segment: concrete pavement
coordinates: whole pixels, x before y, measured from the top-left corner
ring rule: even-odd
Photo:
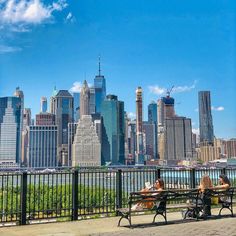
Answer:
[[[165,225],[161,217],[157,218],[157,225],[151,225],[153,215],[140,215],[133,217],[133,223],[136,224],[134,228],[130,229],[128,226],[128,222],[124,219],[122,222],[122,227],[117,227],[119,217],[114,217],[94,219],[83,220],[71,222],[65,222],[19,226],[6,227],[0,228],[0,235],[3,236],[65,236],[92,235],[113,235],[117,236],[124,235],[134,235],[136,236],[141,235],[180,236],[198,236],[202,235],[213,236],[236,236],[236,217],[226,217],[219,219],[212,219],[204,221],[187,220],[182,222],[180,212],[173,213],[168,213],[168,218],[169,224]],[[216,213],[215,209],[212,213]]]

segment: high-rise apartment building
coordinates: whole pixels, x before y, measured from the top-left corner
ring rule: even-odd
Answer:
[[[124,102],[118,100],[117,96],[113,95],[108,95],[102,103],[101,109],[102,123],[102,164],[109,162],[113,164],[117,164],[119,163],[124,164],[125,157],[124,156],[124,141],[125,135],[124,112]]]
[[[13,166],[16,164],[21,162],[21,148],[22,122],[23,118],[22,117],[23,114],[22,109],[22,101],[20,96],[16,97],[1,97],[0,100],[0,165],[7,166]]]
[[[58,166],[57,157],[57,126],[53,125],[38,125],[34,126],[30,126],[28,127],[29,131],[29,141],[27,155],[27,166],[31,168],[35,168],[39,167],[44,168],[54,168]]]
[[[145,135],[145,153],[149,158],[150,159],[156,159],[157,157],[157,131],[156,127],[157,127],[155,122],[145,122],[144,120],[143,125],[143,131]]]
[[[80,95],[80,119],[81,119],[83,115],[90,115],[90,90],[86,80],[85,80],[82,87]]]
[[[200,144],[205,143],[213,144],[214,140],[213,124],[211,110],[211,104],[210,91],[199,91],[198,95],[199,109],[199,116],[200,140]]]
[[[128,154],[127,163],[125,164],[130,164],[134,165],[135,164],[135,160],[136,154],[135,156],[136,150],[136,140],[137,142],[136,133],[136,122],[134,121],[129,121],[128,126]]]
[[[40,112],[44,113],[47,112],[47,98],[45,97],[41,97],[40,104]]]
[[[225,142],[225,149],[226,157],[229,158],[236,157],[236,139],[234,138],[226,141]]]
[[[57,141],[58,145],[58,155],[59,165],[62,165],[64,162],[66,166],[67,165],[68,155],[68,123],[74,122],[73,121],[73,98],[71,94],[66,90],[60,90],[60,91],[55,94],[57,95],[52,96],[51,99],[51,113],[55,115],[56,121],[55,123],[58,127],[58,137]]]
[[[144,158],[145,150],[144,143],[143,124],[143,105],[142,96],[142,88],[140,87],[139,86],[136,90],[136,134],[137,140],[136,145],[137,143],[136,150],[136,163],[139,164],[143,164],[144,162]]]
[[[163,137],[160,137],[160,150],[162,150],[162,152],[160,152],[160,158],[166,160],[192,160],[193,155],[192,144],[192,132],[191,119],[183,117],[174,117],[172,118],[167,118],[165,121],[165,128],[164,130]]]
[[[102,75],[101,74],[101,69],[100,56],[99,59],[99,71],[98,75],[95,76],[94,80],[95,98],[96,113],[101,113],[101,105],[103,101],[106,97],[106,81],[104,76]]]
[[[72,166],[100,166],[101,164],[101,144],[98,137],[95,125],[92,120],[92,117],[89,115],[83,115],[80,119],[77,126],[76,131],[76,133],[74,137],[74,141],[72,145]]]

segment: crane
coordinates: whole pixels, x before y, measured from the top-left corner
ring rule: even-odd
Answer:
[[[172,89],[167,89],[167,97],[170,97],[170,94],[174,87],[174,85],[170,88]]]

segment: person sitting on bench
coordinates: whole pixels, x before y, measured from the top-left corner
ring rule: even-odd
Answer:
[[[163,191],[164,189],[164,181],[162,179],[158,178],[152,186],[149,181],[145,183],[145,188],[139,191],[141,192],[146,195],[146,194],[150,194],[150,191],[157,191],[158,193],[155,193],[151,194],[151,195],[155,195],[159,193]],[[152,209],[153,205],[154,207],[154,203],[153,201],[148,201],[144,203],[138,203],[134,205],[131,209],[134,210],[142,210],[144,208]],[[150,200],[154,200],[151,197],[150,195],[150,197]],[[147,198],[146,200],[148,200]]]
[[[200,190],[201,194],[201,198],[204,206],[203,207],[203,212],[202,217],[212,216],[211,215],[211,198],[206,194],[205,193],[206,190],[209,189],[213,188],[212,182],[209,176],[207,175],[203,175],[201,179],[200,184],[198,188]]]

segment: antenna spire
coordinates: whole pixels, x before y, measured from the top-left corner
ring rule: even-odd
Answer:
[[[99,54],[99,76],[101,76],[101,58]]]

